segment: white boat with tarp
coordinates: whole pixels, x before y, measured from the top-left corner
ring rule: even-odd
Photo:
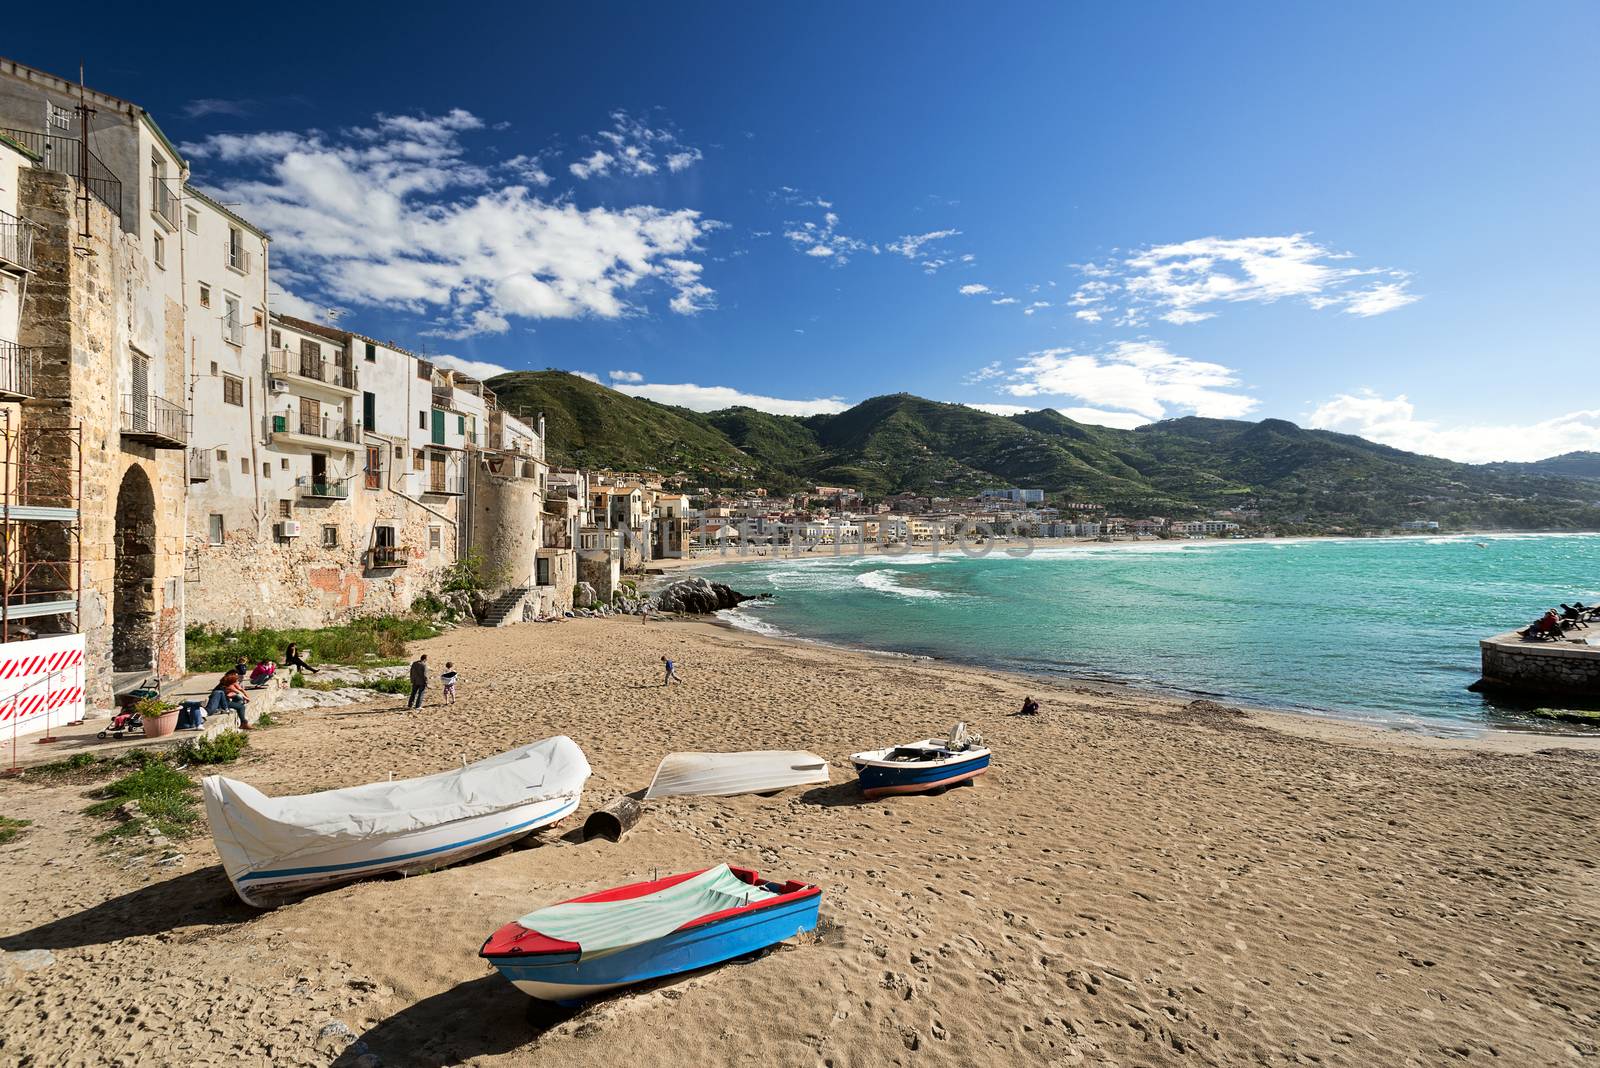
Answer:
[[[439,774],[274,799],[247,784],[219,776],[207,776],[201,784],[212,834],[227,875],[244,902],[269,908],[295,896],[341,883],[389,873],[417,874],[493,850],[559,821],[577,809],[590,768],[583,752],[569,737],[557,736]]]

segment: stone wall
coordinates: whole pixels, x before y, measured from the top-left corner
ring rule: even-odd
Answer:
[[[1491,685],[1537,693],[1547,693],[1600,698],[1600,646],[1586,646],[1567,643],[1544,643],[1524,642],[1512,635],[1480,641],[1483,681]]]

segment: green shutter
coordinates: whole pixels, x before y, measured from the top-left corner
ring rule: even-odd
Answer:
[[[376,430],[375,405],[376,398],[373,392],[363,392],[363,425],[365,430],[372,431]]]
[[[432,409],[431,440],[433,444],[445,445],[445,412],[439,409]]]

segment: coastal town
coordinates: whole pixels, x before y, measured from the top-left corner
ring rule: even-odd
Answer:
[[[304,268],[190,150],[138,102],[87,85],[96,78],[0,58],[0,901],[0,1064],[320,1066],[961,1065],[1573,1063],[1600,1055],[1595,805],[1600,805],[1600,610],[1591,591],[1597,536],[1573,525],[1600,506],[1600,477],[1492,470],[1468,488],[1460,464],[1318,437],[1316,461],[1284,460],[1308,430],[1234,406],[1131,448],[1137,427],[1034,420],[1096,439],[1088,460],[1018,422],[992,435],[1010,468],[916,451],[932,422],[862,447],[835,447],[820,419],[849,419],[844,403],[762,426],[780,444],[743,451],[744,433],[658,450],[640,421],[672,419],[671,442],[706,412],[604,386],[595,373],[519,371],[431,351],[432,335],[286,293]],[[951,266],[916,245],[960,234],[953,228],[878,246],[846,235],[830,201],[804,196],[827,220],[784,236],[810,267],[855,255]],[[661,122],[659,167],[602,137],[567,173],[676,174],[696,163]],[[1158,365],[1178,396],[1235,389],[1223,366],[1143,350],[1110,372]],[[582,405],[549,403],[528,379],[639,407],[587,441]],[[1575,602],[1472,646],[1485,619],[1516,620],[1537,598]],[[999,315],[1022,300],[969,281],[955,296]],[[985,406],[893,394],[874,399],[971,417]],[[1028,357],[1041,376],[1089,356],[1054,347]],[[1102,322],[1093,289],[1064,299],[1076,323]],[[1160,322],[1185,327],[1212,314],[1175,305]],[[555,156],[500,161],[550,178]],[[1561,517],[1549,531],[1518,528],[1529,514]]]

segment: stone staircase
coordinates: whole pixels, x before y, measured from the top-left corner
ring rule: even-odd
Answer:
[[[490,602],[480,622],[481,627],[500,627],[522,622],[522,608],[526,599],[533,591],[535,587],[522,587],[508,590]]]

